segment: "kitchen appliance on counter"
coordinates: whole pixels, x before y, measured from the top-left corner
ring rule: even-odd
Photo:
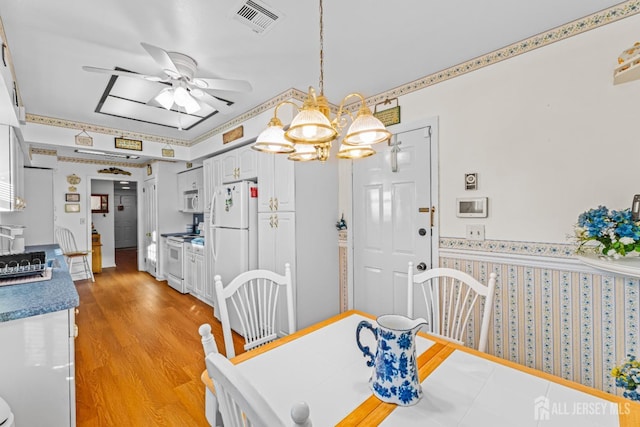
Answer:
[[[212,197],[211,211],[209,217],[209,227],[206,240],[211,243],[212,261],[214,265],[214,274],[221,276],[222,281],[225,285],[242,272],[257,268],[258,264],[257,231],[258,218],[257,213],[257,196],[258,188],[256,183],[251,181],[239,181],[231,183],[224,184],[216,188]],[[234,310],[229,310],[231,327],[238,333],[242,333],[240,322]],[[217,300],[214,300],[214,316],[219,319],[217,307]]]
[[[195,238],[202,237],[192,233],[186,233],[182,234],[179,233],[175,234],[167,235],[167,249],[168,247],[167,262],[168,275],[167,284],[181,293],[187,293],[186,287],[184,281],[185,266],[184,266],[186,247]]]
[[[0,254],[19,254],[25,252],[25,245],[23,235],[24,229],[27,227],[19,225],[0,225]]]

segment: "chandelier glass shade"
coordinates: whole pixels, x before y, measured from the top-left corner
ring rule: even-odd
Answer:
[[[352,121],[342,142],[337,157],[343,159],[354,159],[367,157],[376,153],[370,145],[386,141],[391,137],[391,133],[386,129],[383,123],[372,114],[363,96],[358,93],[351,93],[343,98],[339,106],[336,116],[332,118],[329,104],[324,96],[323,89],[323,15],[322,0],[320,0],[320,92],[318,96],[312,86],[309,90],[308,95],[301,108],[291,101],[285,101],[277,105],[274,112],[274,117],[269,123],[267,129],[260,134],[252,148],[258,151],[276,153],[289,153],[288,159],[296,161],[309,161],[314,160],[325,161],[329,158],[332,142],[339,138],[347,121],[344,115],[348,115]],[[281,122],[277,116],[278,108],[285,103],[293,104],[299,111],[285,132]],[[352,97],[358,97],[360,101],[359,111],[355,118],[344,108],[346,100]]]
[[[281,122],[276,116],[270,120],[268,127],[258,136],[252,148],[257,151],[280,154],[292,153],[295,151],[294,144],[285,138],[285,132]]]

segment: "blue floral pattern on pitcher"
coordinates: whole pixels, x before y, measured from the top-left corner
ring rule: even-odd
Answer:
[[[361,321],[356,330],[356,342],[365,357],[370,357],[367,361],[367,366],[373,367],[372,374],[369,383],[372,393],[382,401],[407,406],[417,403],[422,396],[422,389],[419,382],[416,362],[415,341],[415,335],[420,325],[427,322],[422,319],[413,320],[403,316],[395,315],[384,315],[377,319],[378,327],[374,327],[369,321]],[[360,339],[360,333],[363,328],[370,330],[377,341],[377,348],[375,354],[371,353],[370,348],[361,344]]]

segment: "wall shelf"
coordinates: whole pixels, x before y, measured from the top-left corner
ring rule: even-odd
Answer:
[[[640,278],[640,257],[626,257],[618,259],[612,259],[595,255],[583,255],[575,257],[580,261],[585,264],[596,269],[625,276],[627,277]]]

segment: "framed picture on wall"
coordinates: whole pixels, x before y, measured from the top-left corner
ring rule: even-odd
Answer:
[[[66,203],[65,206],[65,212],[68,213],[79,213],[80,211],[80,204],[78,203]]]
[[[65,193],[65,201],[68,202],[80,202],[80,194],[78,193]]]

